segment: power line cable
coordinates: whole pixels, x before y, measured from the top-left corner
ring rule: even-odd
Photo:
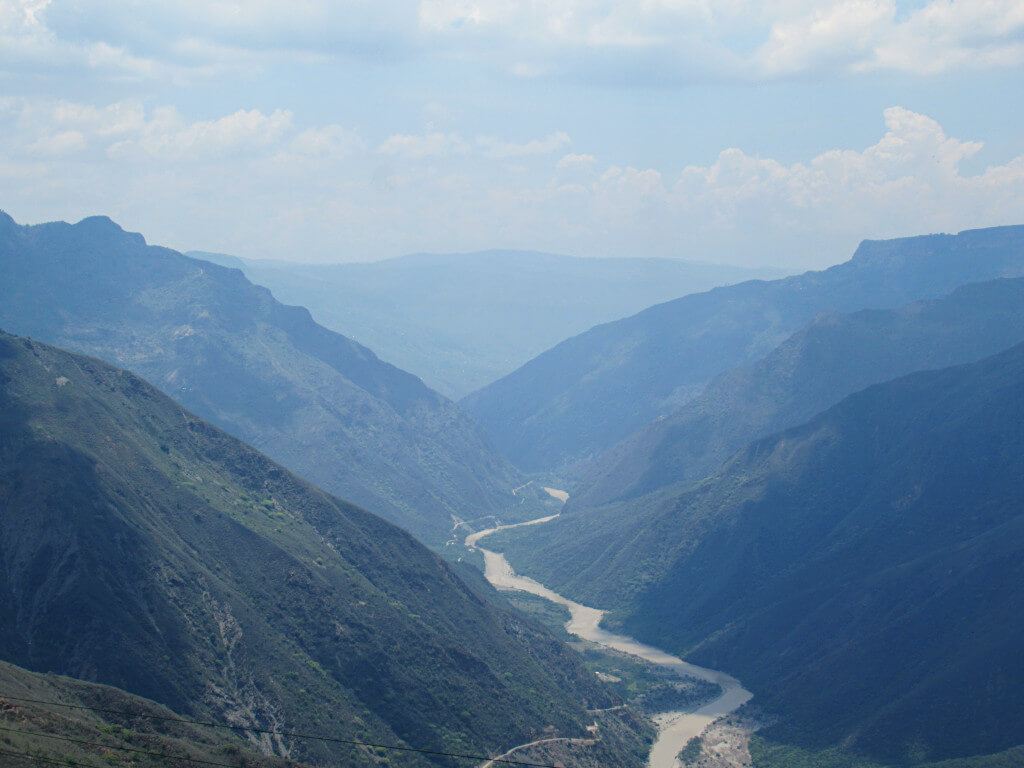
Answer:
[[[32,761],[64,766],[71,768],[94,768],[94,766],[79,763],[66,759],[58,759],[48,758],[32,755],[28,753],[0,749],[0,755],[13,756]]]
[[[454,753],[403,746],[379,744],[369,742],[290,731],[279,731],[205,721],[191,720],[185,718],[135,713],[103,708],[43,701],[29,698],[2,695],[4,699],[42,705],[84,710],[132,718],[140,718],[198,726],[217,728],[290,738],[314,740],[325,742],[368,747],[478,761],[486,761],[507,765],[524,766],[528,768],[564,768],[558,765],[527,762],[485,756]]]
[[[216,766],[220,768],[238,768],[237,764],[232,764],[210,761],[183,755],[177,755],[168,753],[129,747],[111,745],[98,742],[31,731],[0,727],[0,732],[8,732],[21,734],[25,736],[44,738],[100,748],[134,753],[191,763],[199,765]]]

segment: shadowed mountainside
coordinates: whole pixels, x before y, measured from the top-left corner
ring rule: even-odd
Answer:
[[[571,500],[570,510],[633,500],[671,486],[678,491],[714,472],[730,456],[752,440],[801,424],[855,391],[920,370],[935,369],[975,361],[1024,341],[1024,279],[1005,279],[967,285],[940,299],[916,302],[894,310],[867,310],[850,314],[822,314],[755,364],[731,370],[716,377],[697,398],[638,432],[594,461]]]
[[[967,231],[956,235],[934,235],[885,241],[864,241],[851,260],[826,270],[768,282],[753,281],[687,296],[648,309],[631,317],[596,327],[545,352],[516,371],[460,401],[512,461],[524,471],[557,471],[602,453],[637,430],[695,397],[714,376],[728,369],[757,360],[821,312],[892,308],[914,300],[939,297],[968,282],[1024,275],[1024,226]]]
[[[799,427],[756,441],[735,455],[715,477],[655,509],[638,515],[628,533],[613,543],[617,560],[576,596],[615,609],[620,624],[643,639],[682,654],[689,660],[738,675],[763,705],[784,715],[775,737],[814,749],[829,746],[899,764],[995,752],[1020,744],[1024,730],[1024,658],[1019,654],[1024,632],[1024,509],[1024,344],[973,364],[915,374],[864,389]]]

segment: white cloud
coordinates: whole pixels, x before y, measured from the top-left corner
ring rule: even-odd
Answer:
[[[491,136],[480,136],[472,143],[466,141],[458,134],[432,131],[422,134],[397,134],[389,137],[376,148],[379,153],[413,159],[458,155],[479,154],[489,158],[508,159],[550,154],[571,145],[571,138],[564,132],[556,132],[544,138],[518,143]]]
[[[804,17],[778,22],[772,26],[769,39],[758,52],[756,59],[763,71],[769,74],[787,74],[803,71],[821,64],[837,64],[841,67],[856,65],[872,54],[876,41],[892,27],[896,9],[893,0],[844,0],[829,6],[816,9]]]
[[[147,112],[139,101],[128,100],[101,107],[70,102],[40,103],[7,99],[0,112],[11,124],[8,130],[13,149],[17,148],[18,139],[24,141],[30,150],[42,154],[64,154],[91,148],[96,162],[117,161],[175,163],[213,160],[220,162],[239,156],[269,157],[284,148],[299,153],[337,153],[342,146],[354,141],[354,133],[335,125],[295,132],[293,114],[287,110],[276,110],[269,114],[256,110],[241,110],[214,120],[189,122],[173,107],[159,107]]]
[[[19,219],[33,221],[106,213],[145,233],[152,242],[266,256],[336,259],[388,255],[422,250],[445,251],[516,247],[591,255],[671,255],[736,262],[820,265],[846,257],[859,239],[1024,222],[1024,155],[969,174],[983,148],[980,142],[951,136],[932,118],[897,106],[886,110],[880,138],[864,148],[838,148],[788,163],[735,148],[723,149],[712,162],[678,169],[599,164],[593,154],[561,152],[569,138],[559,133],[531,142],[466,140],[454,133],[403,134],[367,143],[356,130],[336,125],[309,125],[288,111],[243,110],[202,121],[189,120],[172,107],[149,109],[132,100],[101,107],[63,102],[40,104],[0,98],[0,182],[17,192],[1,204]],[[514,146],[496,163],[486,154]]]
[[[549,154],[563,149],[571,144],[570,136],[563,132],[558,132],[550,135],[544,139],[518,143],[504,141],[493,137],[479,137],[476,142],[487,156],[497,158],[506,158],[536,155]]]
[[[77,131],[66,131],[56,134],[41,137],[28,146],[29,151],[37,154],[55,156],[66,155],[83,150],[86,146],[86,140],[83,134]]]
[[[456,134],[436,132],[431,132],[423,135],[399,134],[391,136],[380,145],[377,151],[383,154],[400,156],[410,158],[418,158],[466,152],[466,146],[462,139]]]
[[[187,123],[172,107],[154,110],[152,118],[144,123],[131,135],[109,146],[108,152],[112,158],[134,159],[151,158],[173,161],[196,161],[211,157],[219,160],[235,154],[257,152],[276,145],[292,126],[292,112],[285,110],[276,110],[268,116],[258,110],[241,110],[216,120]]]
[[[901,71],[919,74],[940,74],[954,69],[971,68],[982,69],[1015,67],[1024,62],[1024,3],[1019,0],[933,0],[899,20],[899,4],[894,0],[842,0],[819,7],[800,17],[783,19],[773,23],[769,38],[755,56],[762,74],[786,74],[829,68],[854,72],[883,71]]]
[[[19,74],[42,72],[90,70],[123,78],[141,78],[167,71],[150,58],[133,55],[123,47],[105,40],[75,41],[64,39],[47,25],[46,18],[51,6],[50,0],[0,0],[0,72]]]
[[[936,74],[965,68],[1002,69],[1024,65],[1024,2],[1020,0],[931,0],[922,6],[914,0],[532,0],[397,0],[380,4],[358,0],[277,0],[206,2],[199,0],[79,0],[74,3],[39,0],[0,0],[0,71],[20,74],[86,70],[107,78],[186,80],[232,73],[242,75],[281,63],[324,62],[353,57],[395,62],[405,59],[442,58],[484,64],[526,79],[569,74],[598,80],[645,79],[659,82],[733,79],[758,80],[812,73],[891,71]]]
[[[363,149],[365,145],[357,131],[337,125],[331,125],[323,127],[311,128],[302,132],[291,141],[291,151],[299,155],[311,157],[326,157],[338,159],[345,157],[356,151]]]
[[[593,166],[596,162],[596,158],[592,155],[586,154],[572,154],[570,153],[563,156],[558,162],[556,167],[559,169],[580,168]]]
[[[611,165],[598,172],[592,155],[566,155],[549,167],[547,178],[476,175],[462,182],[458,195],[443,193],[440,181],[429,174],[419,176],[406,187],[401,220],[424,240],[404,250],[463,250],[499,246],[513,246],[585,254],[622,255],[668,255],[749,263],[786,263],[816,267],[847,257],[859,240],[1020,222],[1024,204],[1024,155],[972,175],[963,173],[964,163],[982,151],[982,143],[949,136],[935,120],[899,106],[884,111],[885,132],[866,149],[835,149],[789,164],[734,148],[722,150],[714,162],[670,174],[661,169]]]

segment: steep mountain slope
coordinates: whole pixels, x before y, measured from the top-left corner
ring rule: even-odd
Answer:
[[[448,566],[405,532],[308,484],[241,442],[201,420],[140,379],[94,359],[4,334],[0,338],[0,658],[17,665],[110,684],[187,713],[248,725],[444,751],[499,753],[548,725],[566,734],[585,734],[586,708],[616,703],[565,646],[514,612],[499,609],[456,577]],[[310,744],[277,737],[264,745],[297,758],[366,766],[380,763],[374,751],[345,744]],[[393,765],[448,765],[445,759],[408,753],[381,754]]]
[[[75,225],[57,223],[22,228],[0,213],[0,327],[115,362],[145,377],[201,416],[240,437],[324,488],[399,523],[431,543],[441,543],[455,516],[474,518],[515,508],[511,489],[521,484],[517,472],[495,452],[479,428],[452,403],[426,387],[419,379],[381,361],[369,350],[314,323],[306,309],[281,305],[264,288],[253,286],[237,271],[194,260],[167,249],[146,246],[141,235],[126,233],[106,218],[89,218]]]
[[[601,323],[631,315],[651,305],[687,294],[748,279],[781,277],[779,270],[745,268],[653,258],[582,258],[521,251],[490,251],[464,254],[415,254],[373,263],[313,264],[251,260],[193,251],[189,255],[241,269],[251,281],[269,288],[282,301],[308,307],[317,321],[374,349],[383,358],[422,377],[431,386],[449,397],[461,397],[505,375],[557,343]]]
[[[578,509],[634,499],[669,486],[681,488],[714,472],[726,459],[750,441],[802,423],[847,396],[866,387],[917,371],[975,361],[1024,341],[1024,279],[1007,279],[967,285],[940,299],[912,303],[896,310],[866,310],[853,314],[822,314],[755,364],[728,371],[715,378],[701,394],[665,418],[653,423],[597,459],[581,482],[569,505]]]
[[[34,768],[39,765],[75,763],[91,767],[102,760],[109,765],[121,763],[142,768],[188,768],[203,763],[242,768],[297,768],[298,763],[254,752],[256,745],[246,740],[240,732],[183,724],[181,715],[153,702],[110,687],[51,674],[34,673],[0,661],[0,763],[7,768]]]
[[[556,469],[602,452],[653,420],[667,414],[699,393],[711,378],[727,369],[757,360],[821,312],[894,307],[918,299],[939,297],[967,282],[1024,274],[1024,225],[861,244],[852,260],[826,270],[769,282],[750,282],[676,299],[620,321],[599,326],[554,347],[506,377],[463,399],[461,403],[484,427],[499,446],[521,469],[532,472]]]
[[[619,556],[633,561],[632,573],[648,570],[658,574],[626,605],[622,584],[604,583],[598,590],[619,606],[622,623],[640,637],[680,652],[693,661],[737,674],[765,705],[786,715],[778,732],[787,739],[810,746],[833,744],[883,760],[907,763],[998,751],[1024,742],[1024,591],[1024,397],[1024,344],[970,365],[916,374],[858,392],[802,426],[753,443],[730,460],[717,477],[677,499],[675,504],[645,518],[621,544]]]

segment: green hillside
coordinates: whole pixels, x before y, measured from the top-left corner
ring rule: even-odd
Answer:
[[[266,289],[249,284],[241,272],[198,261],[166,249],[147,246],[140,235],[125,232],[107,218],[91,218],[74,225],[59,223],[22,227],[0,213],[0,328],[100,357],[139,374],[206,419],[240,437],[313,482],[399,524],[434,545],[444,542],[456,516],[467,519],[526,510],[510,492],[523,482],[515,469],[493,449],[481,430],[452,403],[426,387],[418,378],[381,361],[368,349],[314,323],[306,309],[279,304]]]
[[[315,488],[251,448],[190,413],[141,379],[102,362],[4,333],[0,345],[0,658],[31,670],[51,671],[118,687],[188,714],[269,729],[311,731],[344,738],[466,753],[498,753],[549,726],[561,734],[580,735],[591,722],[583,709],[609,706],[615,700],[584,668],[578,657],[543,630],[467,586],[440,559],[399,528]],[[378,765],[378,755],[351,746],[293,744],[284,739],[272,746],[299,759],[355,765]],[[405,754],[380,755],[393,765],[451,764],[441,759]]]
[[[128,765],[140,768],[188,768],[202,762],[237,768],[292,768],[298,766],[296,762],[255,752],[256,745],[234,730],[202,727],[175,722],[184,719],[178,714],[153,702],[110,687],[50,674],[34,673],[0,661],[0,763],[7,768],[26,768],[43,764],[72,762],[91,768],[108,768],[112,765]]]

